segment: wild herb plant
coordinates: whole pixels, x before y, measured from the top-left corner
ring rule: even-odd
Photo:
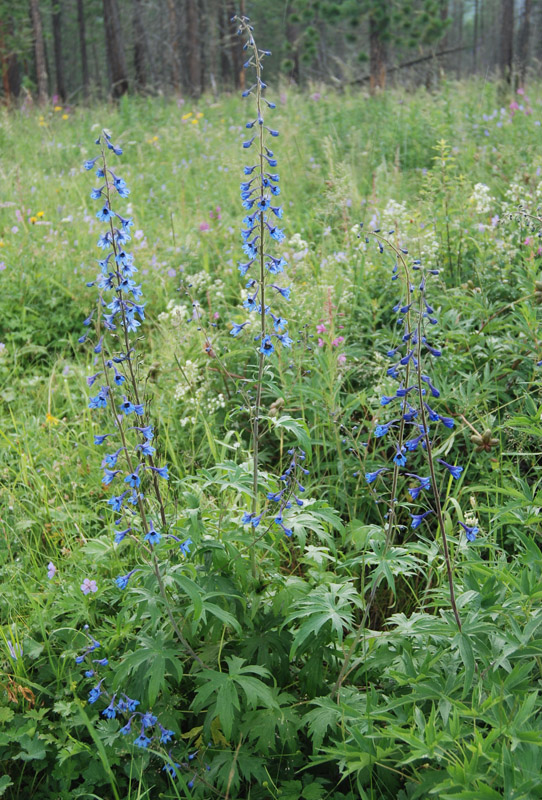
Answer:
[[[391,279],[395,286],[401,286],[397,302],[393,308],[400,341],[385,354],[392,362],[386,373],[398,386],[393,394],[381,396],[381,407],[398,408],[393,419],[378,424],[374,431],[375,437],[387,444],[391,464],[366,472],[365,478],[369,485],[381,486],[385,476],[392,473],[386,517],[387,543],[391,542],[401,524],[398,509],[406,491],[410,497],[406,506],[411,519],[410,527],[415,530],[425,523],[431,526],[430,515],[435,515],[441,540],[448,581],[451,605],[457,626],[461,631],[461,621],[455,598],[453,571],[441,500],[441,482],[437,480],[437,464],[444,468],[454,480],[460,480],[464,467],[449,463],[435,454],[438,445],[431,430],[442,424],[447,430],[454,427],[454,419],[440,413],[432,406],[439,402],[440,392],[429,375],[431,360],[440,358],[443,352],[433,339],[438,320],[427,298],[427,282],[439,273],[439,269],[425,269],[420,259],[407,260],[408,250],[384,238],[378,229],[372,233],[382,254],[385,245],[391,249],[395,257]],[[460,522],[470,542],[475,539],[477,528]],[[369,607],[374,600],[377,586],[376,581],[370,594]],[[381,501],[380,492],[375,492]]]
[[[116,211],[116,201],[131,194],[126,183],[109,165],[108,154],[122,156],[122,149],[113,143],[110,134],[105,129],[95,142],[101,154],[85,162],[85,170],[96,168],[96,176],[102,184],[91,191],[91,197],[100,202],[101,207],[95,216],[107,226],[97,241],[104,254],[98,261],[99,276],[86,286],[98,288],[96,319],[95,365],[102,367],[87,379],[88,387],[101,383],[98,393],[91,396],[88,405],[97,418],[98,431],[94,435],[94,445],[108,449],[101,462],[103,470],[102,485],[120,487],[106,501],[114,531],[114,541],[117,546],[130,541],[136,544],[135,558],[141,563],[114,581],[121,593],[142,569],[150,569],[155,577],[172,627],[180,644],[189,655],[201,663],[199,657],[188,643],[175,619],[166,590],[158,554],[160,543],[175,541],[182,558],[190,553],[191,539],[182,541],[170,531],[165,502],[159,480],[169,481],[168,464],[156,465],[155,431],[140,374],[142,367],[137,347],[138,330],[145,319],[145,304],[142,300],[142,286],[133,279],[138,271],[132,254],[127,249],[134,221]],[[108,704],[101,714],[111,720],[124,715],[124,724],[119,731],[127,737],[135,729],[140,733],[132,742],[138,748],[164,745],[173,740],[174,731],[164,727],[154,714],[136,709],[140,702],[119,691],[112,694],[107,688],[107,676],[100,675],[109,664],[108,658],[93,658],[101,644],[87,632],[88,645],[76,658],[76,663],[89,666],[84,675],[95,684],[89,692],[88,701],[91,705],[103,697]],[[96,582],[87,578],[81,588],[84,594],[96,590]],[[170,760],[163,768],[176,778],[176,766]],[[83,322],[87,327],[93,322],[94,312]],[[85,333],[78,342],[88,339]]]
[[[266,124],[266,114],[276,108],[276,104],[263,96],[267,86],[262,78],[264,60],[272,54],[257,47],[249,17],[234,17],[239,24],[238,35],[246,38],[242,49],[249,55],[243,66],[247,70],[254,68],[255,82],[242,95],[254,99],[256,116],[245,124],[247,129],[257,131],[243,143],[243,148],[249,150],[255,143],[255,164],[244,165],[245,179],[240,186],[242,204],[247,213],[243,219],[243,250],[248,260],[237,264],[241,277],[250,276],[246,286],[249,292],[243,304],[247,311],[260,316],[259,331],[254,337],[258,344],[258,369],[255,383],[256,395],[250,410],[252,421],[253,493],[252,509],[242,520],[256,528],[262,515],[258,513],[258,488],[260,421],[265,360],[274,353],[276,341],[285,347],[291,347],[293,341],[286,331],[289,322],[279,312],[275,313],[268,304],[270,296],[290,300],[291,287],[278,285],[276,276],[282,274],[287,264],[285,259],[268,251],[274,241],[281,243],[286,237],[276,221],[283,217],[282,206],[272,204],[281,191],[279,184],[280,176],[275,170],[279,160],[266,144],[280,133]],[[248,322],[232,323],[231,336],[239,335]],[[267,321],[268,316],[272,318],[272,325]]]

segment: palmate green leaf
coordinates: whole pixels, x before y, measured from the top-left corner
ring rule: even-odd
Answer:
[[[165,632],[159,631],[154,638],[149,636],[139,636],[139,649],[124,657],[120,665],[115,672],[115,686],[120,687],[127,677],[144,665],[148,665],[144,675],[148,680],[147,688],[149,704],[152,705],[165,684],[167,674],[172,675],[179,683],[183,674],[183,667],[179,657],[179,650],[166,636]]]
[[[234,656],[226,657],[228,673],[211,670],[206,670],[198,677],[203,683],[197,690],[192,706],[196,711],[200,710],[209,703],[208,718],[209,723],[216,717],[220,718],[222,730],[227,739],[231,737],[234,721],[234,710],[241,711],[239,695],[239,689],[244,693],[246,704],[251,708],[263,707],[268,708],[278,707],[277,701],[269,687],[258,678],[254,677],[254,674],[269,678],[269,671],[263,667],[256,665],[244,665],[244,659]]]
[[[248,740],[254,743],[258,751],[267,754],[273,753],[278,738],[285,749],[289,748],[296,749],[298,742],[297,734],[301,724],[301,720],[295,708],[296,696],[285,692],[279,694],[276,689],[277,706],[263,709],[256,709],[245,713],[241,730]]]
[[[3,775],[0,779],[0,796],[3,796],[6,790],[7,789],[11,786],[13,786],[13,783],[8,775]]]
[[[362,607],[362,599],[350,583],[338,584],[332,583],[327,586],[319,586],[309,596],[298,601],[295,610],[286,618],[285,625],[303,618],[309,618],[303,622],[295,633],[290,652],[290,658],[293,659],[298,651],[312,635],[317,636],[322,630],[327,637],[334,633],[339,643],[344,639],[344,629],[351,629],[353,616],[353,607]]]
[[[248,752],[242,748],[237,752],[227,749],[217,753],[213,759],[209,775],[221,790],[229,788],[231,796],[238,797],[237,793],[242,779],[261,785],[268,777],[263,759]]]
[[[234,719],[234,709],[238,711],[240,710],[239,698],[237,688],[232,680],[226,678],[217,693],[216,702],[216,714],[220,719],[222,729],[227,740],[231,737]]]
[[[343,712],[341,706],[330,697],[323,697],[312,699],[311,703],[318,706],[304,715],[303,720],[308,726],[308,732],[313,741],[314,750],[319,750],[329,729],[332,731],[338,727],[343,716]]]

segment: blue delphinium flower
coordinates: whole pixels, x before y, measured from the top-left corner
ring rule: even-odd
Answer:
[[[430,509],[422,513],[416,514],[410,514],[412,520],[411,527],[416,528],[420,526],[425,518],[430,514],[434,512]]]
[[[479,528],[476,526],[469,526],[459,520],[459,523],[465,531],[466,537],[469,542],[475,541],[477,533],[479,532]]]
[[[463,466],[457,466],[451,465],[441,459],[437,459],[438,463],[442,464],[450,473],[454,479],[459,479],[463,470]]]
[[[384,467],[380,468],[373,472],[369,472],[365,473],[365,479],[367,483],[371,484],[377,479],[379,475],[389,470],[385,467]]]
[[[168,743],[173,739],[174,735],[174,731],[164,728],[159,722],[159,728],[161,733],[160,738],[160,743]]]
[[[125,575],[119,576],[115,580],[116,585],[121,589],[125,589],[131,577],[131,576],[138,570],[134,569]]]
[[[101,695],[101,685],[104,679],[102,678],[96,686],[92,688],[89,693],[88,702],[91,704],[95,703]]]
[[[102,715],[110,719],[114,719],[116,717],[115,698],[115,694],[107,708],[102,711]]]
[[[133,744],[140,748],[147,748],[151,742],[151,739],[146,736],[144,731],[144,727],[142,726],[140,734],[134,741]]]
[[[191,538],[189,538],[179,544],[179,549],[183,555],[184,556],[188,556],[190,552],[190,547],[193,543]]]
[[[149,532],[145,535],[144,539],[148,541],[152,546],[156,545],[160,541],[161,537],[160,532],[156,531],[153,524],[152,520],[149,521]]]
[[[305,488],[301,483],[299,478],[309,474],[309,470],[304,466],[306,455],[305,451],[300,448],[293,448],[288,450],[288,454],[291,458],[288,466],[279,479],[284,485],[281,489],[275,492],[268,491],[266,498],[277,505],[274,511],[274,521],[277,526],[281,528],[284,534],[290,538],[293,534],[293,528],[286,525],[284,521],[284,512],[292,508],[292,502],[299,507],[303,506],[303,501],[298,497],[298,493],[301,494],[305,492]]]
[[[168,773],[173,779],[177,778],[177,769],[180,769],[180,764],[175,762],[172,763],[174,764],[165,764],[162,768],[162,770]]]

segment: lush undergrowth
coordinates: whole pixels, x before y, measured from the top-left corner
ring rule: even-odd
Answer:
[[[262,397],[260,480],[262,492],[276,493],[294,447],[306,452],[303,506],[290,510],[291,537],[276,525],[254,528],[240,524],[252,501],[252,444],[246,398],[256,380],[257,358],[251,328],[232,338],[230,325],[244,321],[239,189],[246,108],[238,98],[205,98],[197,103],[124,98],[119,107],[4,111],[0,119],[0,562],[2,589],[0,596],[0,793],[9,798],[244,798],[272,800],[542,797],[542,596],[540,314],[542,291],[537,211],[542,194],[541,104],[538,87],[527,96],[499,97],[494,86],[443,86],[438,94],[365,96],[321,90],[305,96],[283,89],[275,111],[286,239],[277,248],[289,261],[288,280],[294,290],[287,311],[293,346],[266,360]],[[132,248],[147,302],[138,363],[160,459],[170,465],[165,504],[170,530],[185,547],[157,546],[164,592],[160,593],[153,566],[129,538],[116,544],[104,485],[86,379],[95,371],[93,350],[77,343],[94,297],[99,224],[84,161],[95,156],[93,141],[104,126],[125,149],[118,169],[132,190],[124,209],[134,220]],[[457,480],[447,477],[440,495],[461,629],[452,614],[441,532],[431,517],[414,529],[403,496],[396,512],[394,537],[387,537],[380,485],[363,477],[395,454],[373,427],[386,419],[380,398],[392,389],[387,353],[397,337],[392,309],[400,294],[388,278],[400,248],[439,273],[427,287],[427,297],[439,319],[434,336],[443,353],[432,365],[432,381],[440,387],[439,412],[456,423],[443,428],[435,455],[464,467]],[[142,747],[123,730],[128,716],[103,714],[113,693],[136,699],[171,734]],[[98,666],[104,695],[90,703],[92,657],[109,662]],[[367,231],[376,229],[391,241],[382,252]],[[114,579],[139,568],[124,590]],[[77,664],[94,639],[101,644]]]

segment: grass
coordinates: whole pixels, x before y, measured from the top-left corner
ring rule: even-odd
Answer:
[[[388,93],[377,98],[323,89],[319,101],[283,88],[273,122],[282,134],[277,142],[292,299],[286,311],[295,347],[270,362],[263,388],[261,487],[275,492],[293,445],[307,450],[305,508],[295,510],[291,540],[272,526],[253,534],[239,524],[251,492],[250,424],[238,389],[252,388],[257,367],[250,329],[233,340],[229,323],[243,321],[239,191],[246,107],[234,96],[182,104],[163,98],[124,98],[118,107],[1,111],[0,296],[0,552],[0,755],[5,771],[0,790],[8,798],[129,797],[325,798],[530,797],[540,796],[540,594],[542,590],[540,390],[539,223],[517,214],[519,204],[536,216],[542,190],[539,121],[542,117],[540,86],[521,99],[528,112],[512,111],[492,84],[444,84],[438,95]],[[175,536],[194,542],[189,558],[164,547],[158,552],[169,606],[205,670],[178,645],[152,570],[132,541],[114,545],[93,421],[85,378],[94,371],[92,349],[77,343],[94,300],[97,223],[89,173],[81,169],[102,126],[125,148],[118,170],[131,189],[135,257],[148,306],[139,368],[159,434],[159,456],[171,466],[165,505]],[[441,493],[464,631],[454,628],[438,535],[430,524],[412,532],[403,502],[398,539],[387,547],[380,505],[362,476],[391,453],[371,432],[385,417],[379,401],[392,385],[386,374],[397,292],[389,277],[393,256],[366,245],[358,223],[386,230],[396,229],[427,266],[443,270],[430,288],[443,352],[433,369],[441,394],[439,412],[453,417],[456,425],[442,437],[437,456],[466,467],[459,481],[447,481]],[[175,736],[177,744],[140,750],[87,697],[94,684],[74,658],[85,646],[87,624],[108,658],[105,686],[141,700]],[[355,636],[374,580],[379,580],[366,632]],[[457,523],[470,517],[481,529],[475,543],[468,544]],[[113,579],[138,565],[140,571],[130,588],[120,593]],[[496,443],[478,452],[470,437],[487,429]],[[353,642],[352,660],[338,696],[333,689]],[[86,577],[97,580],[97,594],[83,595],[79,587]],[[189,323],[194,301],[200,304],[201,323]],[[161,768],[180,763],[176,782]],[[56,577],[47,579],[48,561],[56,564]],[[214,353],[205,351],[208,330]]]

